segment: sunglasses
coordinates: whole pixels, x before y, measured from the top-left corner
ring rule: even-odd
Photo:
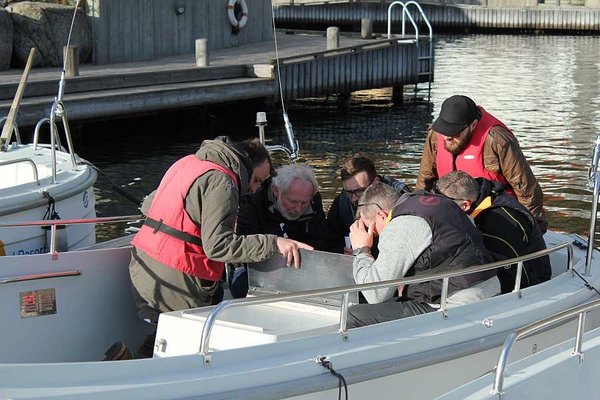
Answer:
[[[354,195],[355,195],[358,197],[362,196],[362,195],[366,190],[368,188],[357,188],[359,189],[351,190],[347,190],[345,189],[343,190],[346,195],[350,198]]]

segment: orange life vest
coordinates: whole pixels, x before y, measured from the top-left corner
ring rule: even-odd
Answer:
[[[445,149],[443,135],[438,134],[437,141],[436,168],[439,179],[452,171],[459,170],[463,171],[475,178],[482,177],[491,180],[501,182],[505,187],[506,193],[515,197],[514,192],[505,177],[501,174],[497,174],[487,170],[484,165],[483,154],[484,143],[492,127],[496,126],[500,126],[512,133],[502,122],[486,111],[480,106],[481,118],[472,133],[472,137],[466,148],[457,156],[455,162],[453,162],[453,155]]]
[[[232,171],[212,162],[200,160],[193,155],[189,155],[179,160],[171,166],[162,179],[151,205],[146,221],[132,242],[135,247],[143,251],[156,260],[183,273],[207,280],[217,281],[221,279],[224,267],[224,263],[211,260],[206,256],[201,244],[201,229],[189,216],[185,210],[184,205],[185,199],[193,183],[201,176],[207,172],[213,170],[219,171],[230,177],[237,186],[237,177]]]

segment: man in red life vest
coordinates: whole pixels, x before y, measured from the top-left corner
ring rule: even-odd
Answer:
[[[416,188],[430,190],[438,179],[452,171],[461,170],[474,177],[480,177],[503,183],[506,193],[512,195],[533,214],[543,232],[547,230],[547,219],[543,206],[543,193],[514,135],[504,124],[467,96],[456,95],[450,97],[443,102],[439,116],[432,125],[425,142]]]
[[[258,141],[230,142],[225,136],[212,140],[204,140],[196,154],[187,156],[174,163],[164,175],[157,190],[145,199],[142,209],[147,218],[132,242],[133,247],[130,271],[134,295],[140,317],[153,323],[157,322],[159,313],[218,304],[223,299],[222,278],[225,262],[258,262],[269,258],[279,253],[286,257],[288,265],[300,266],[299,248],[313,250],[309,245],[274,235],[253,235],[239,236],[234,233],[240,197],[249,191],[253,191],[270,175],[271,161],[267,151]],[[153,337],[151,334],[139,352],[143,356],[152,356]]]

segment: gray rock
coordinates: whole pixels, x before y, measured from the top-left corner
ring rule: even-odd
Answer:
[[[0,71],[8,69],[10,66],[12,52],[13,46],[13,26],[12,21],[8,12],[4,9],[0,7]]]
[[[31,48],[36,47],[39,54],[33,66],[50,67],[62,66],[62,50],[67,42],[69,29],[74,11],[73,7],[54,4],[40,3],[26,1],[11,4],[6,8],[10,13],[14,28],[13,51],[13,64],[18,67],[24,66]],[[92,48],[92,37],[90,27],[83,12],[79,9],[76,19],[70,44],[79,46],[80,63],[86,62],[90,56]]]

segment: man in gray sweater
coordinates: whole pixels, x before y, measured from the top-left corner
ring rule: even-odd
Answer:
[[[354,280],[359,284],[398,279],[403,277],[454,270],[488,262],[492,260],[483,244],[481,235],[461,209],[452,201],[442,196],[427,193],[399,195],[388,185],[374,184],[366,190],[358,204],[359,218],[351,227],[350,234],[355,259],[353,266]],[[357,327],[427,313],[439,308],[441,293],[441,280],[410,285],[406,287],[389,287],[362,292],[369,304],[361,304],[351,307],[348,312],[348,327]],[[499,285],[493,270],[480,273],[457,277],[450,280],[449,293],[469,292],[470,298],[485,298],[498,292]],[[370,252],[374,235],[379,235],[379,254],[376,260]],[[492,284],[496,288],[489,291],[489,285],[481,285],[493,276],[496,281]],[[479,287],[473,292],[472,288],[476,283]],[[394,296],[397,288],[400,297]]]

